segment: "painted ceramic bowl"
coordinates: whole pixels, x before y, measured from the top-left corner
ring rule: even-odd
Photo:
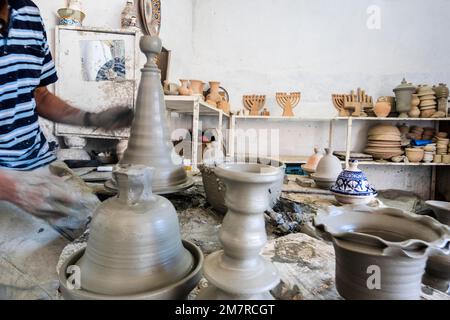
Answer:
[[[377,192],[373,186],[369,184],[368,179],[362,171],[358,169],[358,160],[351,160],[348,169],[344,170],[338,177],[335,183],[331,186],[330,190],[335,196],[338,202],[346,204],[365,204],[371,201],[377,194]]]

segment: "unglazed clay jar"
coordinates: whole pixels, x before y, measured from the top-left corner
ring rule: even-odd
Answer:
[[[315,173],[317,168],[318,164],[323,157],[324,155],[322,151],[318,148],[314,148],[314,153],[308,160],[306,164],[302,166],[302,168],[306,173],[310,174]]]
[[[409,112],[411,108],[412,96],[416,91],[416,87],[409,83],[404,79],[403,79],[402,83],[394,89],[394,90],[396,97],[396,107],[398,114],[399,112],[399,117],[408,117],[408,112]]]
[[[205,300],[224,299],[222,300],[239,299],[251,300],[256,299],[273,299],[269,291],[276,287],[280,280],[275,268],[271,263],[259,255],[267,240],[265,225],[264,213],[269,207],[269,195],[268,190],[271,185],[283,180],[284,173],[281,169],[266,165],[247,163],[229,163],[216,167],[216,174],[224,183],[226,187],[226,204],[228,211],[223,221],[219,236],[219,238],[224,250],[210,254],[205,261],[204,268],[204,275],[210,285],[199,293],[198,299]]]
[[[342,170],[342,166],[340,161],[337,157],[333,155],[333,150],[326,147],[325,152],[325,156],[319,161],[315,174],[314,172],[311,176],[319,188],[328,189],[333,185]]]
[[[77,289],[74,297],[68,290],[66,298],[74,298],[85,293],[87,298],[92,295],[98,297],[124,297],[142,294],[149,296],[153,293],[173,287],[174,297],[180,294],[179,289],[171,286],[177,283],[185,284],[188,279],[196,278],[199,272],[198,263],[192,252],[185,248],[181,240],[177,213],[170,201],[163,197],[152,194],[151,189],[151,178],[152,170],[143,166],[118,166],[114,174],[119,187],[118,196],[105,201],[96,211],[90,226],[90,233],[85,252],[76,263],[80,270],[82,292]],[[194,288],[184,288],[184,298]],[[64,275],[67,270],[60,270]]]
[[[192,92],[195,95],[199,95],[203,96],[204,88],[205,83],[203,81],[199,80],[190,80]]]
[[[218,165],[222,164],[222,162],[215,162],[217,163],[204,164],[198,167],[202,174],[202,179],[207,199],[213,208],[220,213],[224,214],[227,212],[227,208],[225,204],[225,195],[226,187],[222,180],[216,175],[215,171]],[[269,187],[269,204],[271,208],[275,206],[280,197],[282,192],[283,180],[280,180]],[[278,167],[284,172],[286,167],[284,163],[277,161],[259,158],[255,163],[264,164],[270,164],[271,166]],[[245,163],[249,163],[251,159],[245,159]]]
[[[336,286],[340,295],[346,299],[365,300],[419,300],[421,295],[421,282],[428,256],[435,252],[449,253],[450,241],[450,229],[430,217],[412,214],[393,208],[374,209],[367,207],[356,207],[352,209],[346,208],[336,208],[331,212],[319,214],[315,220],[316,227],[332,237],[336,255]]]
[[[334,194],[337,201],[343,204],[368,204],[378,194],[374,187],[370,185],[364,173],[358,169],[358,160],[350,160],[349,167],[339,175],[334,185],[330,189],[333,194]]]
[[[379,101],[375,104],[374,108],[374,112],[377,117],[388,117],[388,116],[390,113],[392,108],[390,103],[388,102]]]
[[[185,96],[189,96],[192,95],[192,91],[189,87],[189,80],[180,80],[181,85],[178,89],[178,93],[181,95]]]

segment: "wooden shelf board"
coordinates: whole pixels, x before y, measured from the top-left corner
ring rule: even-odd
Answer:
[[[334,119],[339,120],[347,120],[350,118],[353,120],[360,121],[412,121],[450,121],[450,117],[444,118],[405,118],[387,117],[383,117],[383,118],[379,117],[337,117]]]
[[[235,115],[237,116],[233,116],[237,119],[243,119],[248,120],[246,119],[253,120],[266,120],[285,121],[330,121],[336,119],[334,118],[318,118],[298,117],[293,117],[273,116],[249,116]]]
[[[386,162],[366,161],[359,161],[359,165],[365,165],[384,166],[420,166],[437,167],[441,167],[450,166],[450,164],[438,163],[408,163],[400,162],[402,163]]]
[[[194,103],[200,99],[196,96],[165,96],[166,108],[167,110],[181,114],[193,114],[194,107]],[[203,101],[199,101],[199,109],[200,115],[207,116],[217,116],[222,113],[223,117],[229,117],[229,115],[218,109],[210,105]]]

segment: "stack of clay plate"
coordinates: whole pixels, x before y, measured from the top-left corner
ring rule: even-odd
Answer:
[[[437,150],[436,154],[439,155],[446,155],[448,152],[449,147],[450,139],[446,138],[444,138],[436,137],[437,141]]]
[[[400,131],[396,126],[381,124],[382,125],[377,125],[371,128],[368,133],[368,142],[367,147],[364,152],[371,155],[376,159],[381,159],[385,160],[390,159],[397,156],[403,155],[403,151],[401,147],[401,135]]]
[[[420,99],[420,103],[419,107],[421,112],[421,117],[424,118],[431,118],[436,111],[437,107],[436,95],[434,91],[431,86],[423,85],[425,86],[420,86],[418,89],[418,95]]]

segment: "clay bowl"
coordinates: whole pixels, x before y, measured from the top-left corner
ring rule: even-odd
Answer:
[[[63,297],[67,300],[185,300],[190,292],[195,288],[201,279],[202,275],[202,268],[204,259],[203,254],[199,248],[190,242],[183,240],[183,245],[192,255],[194,259],[194,265],[189,274],[179,281],[169,286],[149,292],[143,292],[131,295],[123,296],[114,296],[94,293],[79,289],[72,290],[67,286],[69,273],[68,275],[66,272],[69,266],[76,265],[77,261],[82,257],[85,251],[85,248],[78,250],[67,259],[60,268],[58,276],[60,281],[60,289]]]
[[[319,188],[329,190],[335,182],[335,181],[334,177],[333,179],[321,177],[316,176],[316,174],[314,173],[310,175],[312,176],[311,177]]]
[[[364,206],[350,208],[346,207],[332,209],[329,213],[319,213],[313,222],[319,232],[323,232],[332,238],[336,256],[336,288],[340,295],[346,299],[359,300],[419,300],[421,295],[421,284],[428,256],[434,252],[448,253],[450,244],[450,228],[439,223],[431,217],[416,215],[392,208],[375,209]],[[373,290],[368,285],[374,273],[374,265],[381,273],[379,289]]]
[[[225,186],[223,182],[219,179],[215,173],[216,165],[205,165],[198,166],[202,174],[202,179],[207,199],[210,205],[218,212],[225,215],[228,209],[225,204]],[[270,203],[271,209],[277,202],[281,195],[282,190],[283,180],[282,180],[274,184],[273,184],[270,190]],[[269,164],[272,166],[279,167],[284,171],[286,166],[283,162],[259,158],[256,162],[262,164]],[[249,162],[250,159],[245,159],[245,162]]]
[[[435,135],[437,136],[435,137],[444,139],[448,137],[448,133],[446,132],[440,132]]]
[[[426,110],[422,111],[420,117],[423,118],[431,118],[434,114],[436,112],[435,109],[429,109],[431,110]]]
[[[406,155],[409,161],[415,163],[421,162],[423,160],[424,156],[424,151],[423,149],[415,148],[406,148]]]

